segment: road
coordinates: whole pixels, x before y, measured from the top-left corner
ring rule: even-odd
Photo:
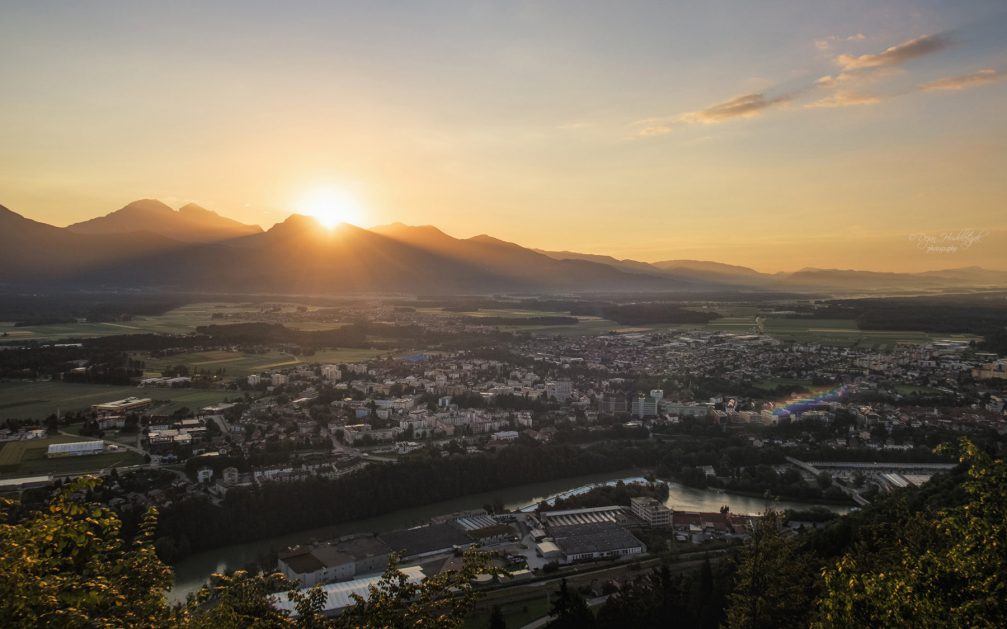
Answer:
[[[549,596],[564,578],[571,586],[587,585],[595,581],[608,581],[630,572],[638,574],[659,566],[662,561],[659,557],[636,561],[623,561],[556,575],[552,577],[527,583],[519,583],[487,591],[477,604],[479,609],[489,609],[496,605],[506,605]],[[668,565],[673,572],[685,572],[698,569],[707,558],[714,560],[734,550],[732,547],[706,551],[697,551]],[[590,599],[600,604],[605,601],[599,599]],[[547,619],[540,619],[544,625]],[[533,623],[529,626],[542,626]]]

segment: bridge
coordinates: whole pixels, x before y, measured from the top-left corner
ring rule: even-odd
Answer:
[[[950,471],[957,466],[952,463],[922,463],[888,462],[883,463],[875,462],[871,463],[863,462],[823,462],[815,461],[806,464],[820,470],[827,469],[839,469],[878,471],[915,472],[930,472],[934,473]]]

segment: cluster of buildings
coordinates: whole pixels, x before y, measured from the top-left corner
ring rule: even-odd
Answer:
[[[515,342],[510,355],[518,359],[478,357],[466,352],[441,352],[347,364],[299,365],[248,376],[242,384],[253,392],[235,409],[204,409],[194,417],[150,426],[143,444],[155,455],[176,447],[246,456],[259,452],[289,452],[291,463],[253,471],[251,482],[294,482],[311,476],[336,477],[377,460],[390,460],[425,447],[443,447],[450,441],[467,450],[504,448],[524,438],[547,442],[563,430],[602,431],[617,426],[655,430],[684,421],[701,421],[731,429],[808,422],[830,427],[839,416],[855,418],[855,425],[820,444],[830,447],[912,448],[905,435],[920,427],[962,431],[994,429],[1007,433],[1003,392],[991,387],[962,388],[961,377],[973,377],[976,383],[995,382],[1004,365],[955,342],[898,346],[892,351],[778,342],[764,335],[672,330],[606,335],[536,337],[534,342]],[[767,397],[724,395],[701,398],[680,394],[680,389],[705,376],[736,383],[767,383]],[[940,395],[974,395],[953,410],[901,404],[913,389]],[[112,426],[126,412],[142,411],[150,400],[131,398],[93,407]],[[772,382],[823,382],[808,395],[779,400]],[[636,378],[659,375],[678,383],[674,389],[635,389]],[[754,435],[752,445],[800,446],[801,441]],[[300,453],[327,453],[328,457],[305,464]],[[863,402],[864,397],[885,393],[892,402]],[[207,431],[207,420],[221,429]]]

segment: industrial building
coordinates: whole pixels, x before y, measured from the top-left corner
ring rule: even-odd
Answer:
[[[559,527],[585,524],[609,522],[609,523],[622,522],[628,520],[625,507],[619,506],[605,506],[603,507],[584,508],[544,512],[539,515],[545,527]]]
[[[91,410],[96,413],[101,414],[115,414],[115,415],[143,410],[152,404],[152,400],[148,398],[127,397],[127,398],[120,400],[92,405]]]
[[[104,441],[84,441],[77,442],[50,444],[47,450],[47,458],[55,458],[75,456],[83,456],[100,454],[104,452],[106,447]]]
[[[610,522],[595,523],[558,527],[553,531],[554,543],[563,554],[563,563],[569,563],[609,558],[619,558],[646,553],[646,545],[621,525]]]
[[[379,536],[393,551],[399,554],[400,560],[405,561],[450,552],[456,548],[464,548],[473,544],[473,540],[468,536],[463,528],[454,522],[446,522],[384,533]]]
[[[388,563],[390,547],[379,538],[370,535],[320,544],[307,548],[297,548],[279,556],[278,566],[281,572],[290,579],[298,581],[307,588],[319,584],[350,579],[356,576],[382,572]]]
[[[367,602],[370,595],[370,587],[377,584],[381,578],[380,574],[368,577],[339,583],[334,583],[321,586],[321,590],[326,595],[322,608],[322,613],[328,616],[334,616],[340,614],[347,608],[356,604],[356,596]],[[289,600],[285,594],[275,594],[272,599],[273,606],[296,616],[296,607],[294,602]],[[409,583],[415,584],[423,581],[426,577],[421,567],[407,567],[399,569]]]

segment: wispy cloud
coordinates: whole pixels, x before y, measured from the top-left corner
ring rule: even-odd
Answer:
[[[739,96],[729,100],[709,107],[700,111],[684,113],[681,117],[682,121],[689,123],[714,124],[737,118],[750,118],[758,115],[767,109],[787,103],[793,98],[789,95],[785,95],[771,98],[767,98],[765,94],[759,93],[752,93]]]
[[[804,105],[808,109],[832,108],[871,105],[881,102],[879,97],[861,94],[845,91],[838,91],[829,96]]]
[[[634,126],[637,127],[636,135],[640,137],[649,137],[665,135],[672,132],[677,127],[686,125],[701,124],[705,125],[722,123],[734,119],[755,117],[768,109],[786,104],[794,98],[790,95],[768,97],[762,93],[748,93],[697,111],[687,112],[672,117],[644,119],[636,122]]]
[[[905,62],[946,48],[950,43],[943,34],[928,34],[899,44],[888,48],[880,53],[855,56],[846,54],[842,54],[836,57],[835,61],[844,70],[856,70],[901,64]]]
[[[988,68],[968,74],[944,78],[919,85],[921,90],[928,91],[953,90],[962,90],[994,82],[1003,78],[1005,74],[994,69]]]
[[[744,94],[701,110],[682,113],[674,116],[641,120],[634,124],[638,138],[665,135],[684,125],[721,123],[732,120],[756,117],[773,108],[784,108],[795,100],[811,97],[802,105],[806,109],[827,109],[875,105],[889,98],[882,89],[890,79],[906,72],[900,66],[912,60],[944,50],[952,43],[945,33],[932,33],[913,38],[875,53],[856,55],[844,53],[835,55],[832,59],[839,71],[821,77],[806,87],[791,90],[785,95],[771,96],[762,91]],[[924,91],[964,89],[997,80],[1004,76],[1002,72],[984,68],[971,74],[946,78],[920,85],[918,89]],[[845,43],[867,40],[862,33],[847,36],[831,36],[815,41],[816,48],[824,51]],[[904,89],[896,93],[907,93]]]
[[[867,38],[861,32],[853,35],[843,37],[841,36],[831,35],[821,39],[815,40],[814,44],[820,51],[826,51],[833,47],[835,44],[846,41],[862,41]]]
[[[651,137],[665,135],[671,133],[674,129],[674,124],[671,122],[664,122],[654,119],[650,119],[637,122],[638,129],[636,135],[640,137]]]
[[[882,97],[870,92],[877,83],[886,77],[897,75],[903,71],[897,67],[911,60],[940,51],[949,45],[949,39],[943,34],[927,34],[890,47],[879,53],[859,55],[841,54],[835,57],[834,61],[841,71],[834,75],[826,75],[816,80],[815,85],[818,90],[832,93],[807,104],[805,108],[816,109],[871,105],[882,102]]]

